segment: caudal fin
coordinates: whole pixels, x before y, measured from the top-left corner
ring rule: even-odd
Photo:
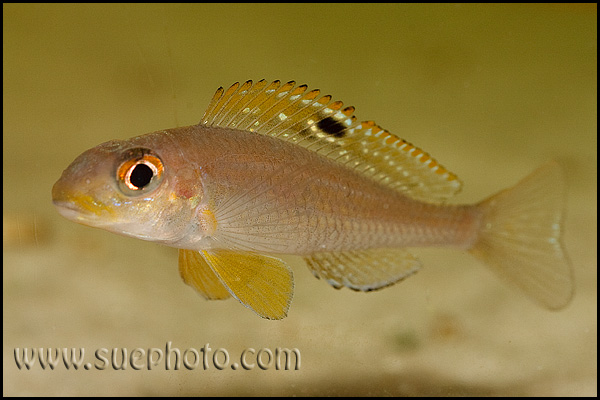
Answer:
[[[567,305],[573,296],[574,286],[572,270],[561,241],[562,215],[564,206],[565,184],[560,166],[555,162],[550,162],[541,167],[512,188],[503,191],[479,203],[484,215],[478,238],[469,252],[482,260],[504,279],[520,288],[537,303],[549,309],[559,309]]]

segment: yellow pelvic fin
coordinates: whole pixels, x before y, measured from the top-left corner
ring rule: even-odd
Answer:
[[[342,101],[331,101],[331,96],[319,96],[319,90],[307,91],[307,85],[296,86],[294,80],[283,85],[278,80],[268,84],[264,79],[254,84],[250,81],[233,84],[228,90],[218,89],[201,121],[203,125],[245,130],[291,142],[343,164],[359,173],[415,199],[426,201],[443,201],[459,191],[462,186],[457,177],[443,167],[429,155],[411,144],[381,128],[371,121],[357,123],[353,107],[342,108]]]
[[[212,250],[199,252],[222,283],[236,299],[262,317],[268,319],[281,319],[286,316],[290,305],[293,293],[293,276],[291,271],[285,263],[277,258],[246,252],[236,252],[228,250]]]
[[[225,299],[230,297],[230,293],[223,285],[218,277],[204,259],[197,251],[180,249],[179,252],[179,268],[180,274],[185,283],[191,286],[199,292],[204,297],[209,300]]]
[[[345,286],[351,289],[361,291],[368,291],[380,289],[402,280],[415,273],[420,267],[420,262],[408,252],[402,249],[371,249],[355,251],[316,253],[308,257],[304,257],[309,268],[317,278],[321,277],[334,287],[339,288]]]

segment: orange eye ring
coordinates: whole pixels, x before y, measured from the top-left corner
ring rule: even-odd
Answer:
[[[136,195],[149,192],[155,189],[162,179],[164,171],[164,166],[161,160],[157,155],[153,154],[147,149],[140,148],[128,150],[124,155],[124,160],[117,169],[116,178],[123,193],[127,195]]]

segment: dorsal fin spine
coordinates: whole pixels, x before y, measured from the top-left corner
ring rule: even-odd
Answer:
[[[268,129],[269,130],[264,131],[264,134],[272,136],[280,136],[272,133],[273,131],[278,129],[282,133],[287,129],[285,126],[287,121],[292,121],[292,122],[298,119],[298,115],[314,104],[314,100],[320,92],[318,89],[309,92],[302,97],[299,101],[295,102],[280,112],[286,117],[284,118],[280,118],[279,122]]]
[[[302,103],[304,98],[303,93],[307,90],[307,85],[303,85],[291,92],[283,98],[260,117],[258,126],[256,130],[260,130],[260,133],[265,135],[274,128],[283,122],[289,115],[285,113],[289,109],[303,108]]]
[[[276,92],[279,87],[281,83],[279,80],[277,80],[268,85],[255,96],[246,106],[243,110],[245,114],[237,122],[237,129],[246,129],[253,122],[250,118],[254,115],[257,114],[256,110],[270,97]]]
[[[250,107],[254,107],[252,103],[253,103],[260,94],[265,92],[268,88],[267,81],[263,79],[254,84],[247,93],[238,110],[232,117],[229,121],[226,126],[230,126],[236,128],[240,123],[252,110]],[[251,83],[253,81],[248,81]]]
[[[279,94],[280,100],[260,115],[257,119],[258,124],[255,130],[261,130],[261,133],[270,126],[269,122],[277,123],[281,120],[278,117],[283,110],[301,100],[301,96],[307,88],[307,85],[302,85],[293,90],[287,90],[287,92]],[[295,84],[293,81],[287,84]]]
[[[316,108],[306,116],[300,121],[296,121],[290,117],[287,121],[291,121],[293,123],[285,128],[285,123],[281,132],[273,136],[279,137],[280,136],[291,139],[302,131],[294,128],[298,126],[304,125],[306,120],[314,116],[315,116],[325,108],[326,108],[332,97],[328,95],[327,96],[323,96],[318,100],[314,102],[310,103],[308,107],[313,106]],[[297,131],[292,135],[286,134],[288,130]],[[289,124],[290,122],[286,123]]]
[[[202,118],[201,123],[208,125],[210,125],[208,119],[211,114],[213,111],[218,100],[222,95],[224,90],[223,87],[219,87],[215,93],[209,104],[209,105]]]
[[[212,119],[211,124],[214,124],[217,119],[221,115],[222,115],[228,104],[231,99],[232,94],[236,92],[240,84],[237,82],[226,90],[219,100],[217,104],[215,105],[215,109],[219,110]]]
[[[231,98],[227,104],[222,110],[220,114],[216,116],[221,118],[215,123],[218,125],[227,125],[236,114],[232,116],[229,116],[230,110],[238,108],[238,110],[241,108],[240,103],[243,104],[244,97],[248,94],[248,90],[252,87],[252,81],[245,81],[239,88],[236,92],[231,94]],[[225,120],[228,116],[228,120]]]
[[[290,93],[291,89],[295,86],[295,81],[290,81],[275,90],[273,94],[265,98],[264,101],[257,105],[249,114],[254,116],[255,118],[244,122],[246,123],[245,128],[251,131],[255,131],[256,127],[260,126],[260,120],[264,120],[267,119],[267,116],[272,117],[273,110],[276,106],[284,101]],[[263,109],[262,106],[269,101],[271,97],[275,98],[277,100],[273,104],[268,106]],[[260,113],[255,111],[260,110]],[[268,91],[264,92],[268,94]]]

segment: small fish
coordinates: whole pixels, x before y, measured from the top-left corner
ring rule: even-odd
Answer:
[[[406,247],[446,246],[465,250],[484,262],[502,278],[516,285],[537,303],[551,310],[566,307],[573,295],[572,271],[560,238],[565,185],[560,166],[551,161],[514,186],[474,205],[448,205],[445,201],[460,190],[461,182],[428,154],[370,121],[357,123],[353,107],[343,107],[343,103],[300,84],[260,81],[219,88],[199,124],[159,131],[128,139],[108,141],[81,154],[63,173],[52,189],[53,202],[62,216],[82,224],[179,248],[179,270],[183,280],[208,300],[233,297],[265,319],[283,319],[287,314],[293,294],[293,278],[291,270],[276,254],[301,255],[314,275],[335,287],[367,292],[389,286],[409,277],[420,268],[420,262],[407,251]]]

